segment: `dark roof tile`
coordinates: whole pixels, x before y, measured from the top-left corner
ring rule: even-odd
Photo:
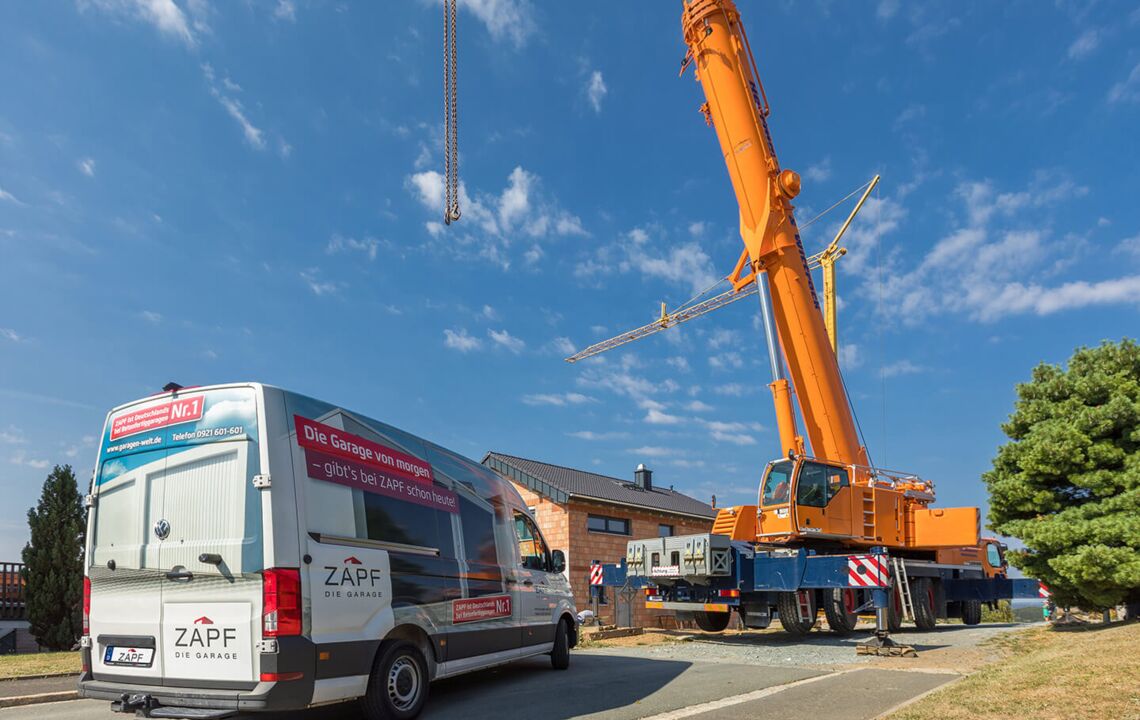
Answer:
[[[496,452],[488,452],[482,463],[495,470],[496,463],[503,463],[571,497],[620,503],[659,511],[711,518],[716,517],[717,511],[705,503],[671,489],[655,487],[648,491],[637,488],[634,482]],[[552,494],[532,487],[546,496]],[[555,497],[556,502],[562,498]]]

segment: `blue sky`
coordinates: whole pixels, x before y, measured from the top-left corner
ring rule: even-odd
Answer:
[[[84,0],[0,4],[0,467],[0,560],[15,559],[26,537],[25,517],[51,464],[70,462],[87,478],[106,409],[175,381],[188,385],[249,379],[272,383],[357,409],[478,459],[490,449],[630,478],[639,461],[656,469],[655,481],[728,504],[754,500],[759,471],[777,449],[765,353],[750,300],[577,367],[562,363],[564,353],[649,320],[662,300],[676,305],[730,270],[740,250],[735,202],[713,133],[698,114],[700,87],[676,74],[682,54],[678,3],[540,3],[515,0],[460,2],[460,136],[464,218],[450,229],[441,226],[441,7],[435,3],[229,2],[206,0]],[[879,172],[883,183],[845,240],[850,252],[840,263],[842,365],[875,462],[933,478],[943,505],[985,504],[981,481],[1020,382],[1038,361],[1063,362],[1075,346],[1137,334],[1140,302],[1140,151],[1140,12],[1127,3],[904,3],[740,3],[772,109],[772,131],[781,163],[802,173],[801,224]],[[831,214],[804,232],[809,252],[825,245],[843,213]]]

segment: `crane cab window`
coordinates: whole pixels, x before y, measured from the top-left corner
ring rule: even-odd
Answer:
[[[836,494],[844,487],[850,486],[846,469],[810,462],[804,462],[801,466],[798,479],[796,497],[797,504],[813,507],[825,507]]]
[[[1003,560],[1000,549],[995,543],[988,543],[986,547],[987,561],[990,566],[994,568],[1000,568],[1003,564]]]
[[[532,520],[525,514],[519,511],[515,511],[514,518],[514,524],[523,568],[542,571],[548,570],[551,565],[548,552],[543,538]]]
[[[773,463],[769,467],[768,474],[765,480],[761,497],[761,503],[764,507],[788,502],[793,464],[790,460]]]

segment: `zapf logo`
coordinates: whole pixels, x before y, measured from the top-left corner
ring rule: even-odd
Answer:
[[[226,661],[238,659],[238,635],[237,628],[217,624],[209,617],[204,615],[195,619],[187,626],[174,626],[174,658],[210,661]]]
[[[354,556],[349,556],[339,565],[325,566],[324,593],[325,598],[352,598],[356,597],[379,598],[383,596],[382,590],[385,580],[381,569],[368,567],[359,559]]]

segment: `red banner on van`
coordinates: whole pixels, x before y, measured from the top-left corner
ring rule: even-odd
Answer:
[[[453,623],[472,622],[510,616],[512,612],[511,605],[511,599],[510,595],[498,596],[457,600],[453,601]]]
[[[200,395],[193,397],[164,403],[115,417],[112,421],[110,439],[115,440],[131,435],[174,425],[198,420],[203,417],[204,403],[204,396]]]
[[[458,496],[454,492],[431,483],[424,483],[402,478],[356,461],[352,461],[313,449],[305,449],[304,453],[308,477],[319,480],[336,483],[375,494],[382,495],[452,513],[458,513]]]
[[[372,466],[421,483],[432,483],[434,479],[431,465],[412,456],[335,427],[294,415],[298,443],[301,447],[315,450]]]

